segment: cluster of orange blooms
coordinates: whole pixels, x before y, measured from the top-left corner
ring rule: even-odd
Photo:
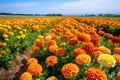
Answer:
[[[74,78],[80,75],[81,75],[81,70],[80,66],[88,66],[94,61],[96,65],[101,65],[104,67],[103,63],[105,64],[109,64],[110,62],[110,67],[113,66],[113,67],[120,63],[120,46],[119,46],[115,43],[111,41],[111,39],[113,36],[113,35],[106,33],[100,28],[98,30],[94,27],[97,25],[101,26],[102,25],[120,26],[119,21],[120,20],[114,19],[109,19],[87,18],[81,18],[77,17],[77,21],[76,18],[68,17],[61,21],[59,24],[55,25],[54,26],[49,32],[44,34],[45,35],[39,35],[34,42],[31,53],[31,57],[33,57],[38,54],[41,56],[44,55],[42,58],[44,62],[38,60],[34,58],[30,58],[27,62],[28,66],[26,72],[21,75],[20,80],[31,80],[32,77],[38,77],[42,75],[42,71],[44,73],[45,70],[43,69],[47,69],[51,67],[54,68],[57,66],[59,66],[59,63],[61,63],[59,73],[66,79]],[[10,26],[14,25],[19,24],[21,25],[14,27],[11,28],[14,29],[17,31],[20,30],[19,32],[20,36],[23,36],[23,34],[26,34],[28,27],[29,28],[29,31],[34,31],[40,33],[42,29],[47,29],[49,24],[57,20],[53,18],[51,20],[43,18],[41,20],[39,19],[24,19],[24,21],[20,22],[18,21],[20,20],[14,21],[17,19],[13,20],[12,20],[7,19],[8,22],[7,23],[11,24],[12,21],[13,21],[13,24]],[[91,65],[93,66],[87,67],[87,69],[84,76],[85,76],[87,80],[107,80],[107,76],[105,71],[104,71],[98,67],[92,67],[95,65]],[[112,43],[109,45],[115,45],[115,48],[113,49],[113,53],[111,49],[103,45],[101,45],[100,40],[101,42],[103,36],[107,38]],[[55,74],[53,75],[49,75],[45,76],[45,79],[48,80],[59,80],[59,77]],[[116,80],[119,80],[120,75],[119,70],[117,71],[116,72]],[[107,57],[101,57],[100,58],[101,54],[108,54],[107,58],[108,60],[104,59]],[[60,59],[65,59],[69,62],[63,63],[62,63]],[[26,25],[27,27],[26,29],[23,30],[22,27],[23,29],[22,25]],[[5,40],[7,37],[5,34],[4,36]],[[28,76],[30,78],[27,78],[27,74]],[[18,37],[16,36],[16,38],[20,38]],[[3,46],[3,44],[0,45],[1,46]],[[4,19],[3,21],[0,22],[4,22]],[[99,58],[100,60],[97,59]],[[71,60],[68,59],[73,59]],[[112,59],[111,57],[112,55]],[[101,64],[100,62],[101,60]]]

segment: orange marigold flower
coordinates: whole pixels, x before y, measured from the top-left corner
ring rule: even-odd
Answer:
[[[79,35],[78,36],[78,40],[82,42],[89,42],[91,40],[91,36],[88,34],[83,33]]]
[[[99,30],[101,31],[98,31],[99,36],[100,35],[104,35],[105,33],[106,32]]]
[[[57,45],[53,45],[49,47],[49,51],[53,53],[54,52],[57,50],[58,46]]]
[[[117,64],[120,64],[120,54],[115,54],[117,53],[113,54],[113,56],[115,59]]]
[[[42,47],[44,44],[44,40],[42,39],[37,39],[35,43],[36,46],[38,47]]]
[[[69,43],[70,45],[75,46],[77,43],[78,45],[78,39],[76,38],[71,38],[70,40],[69,38]]]
[[[56,55],[61,56],[62,56],[66,53],[65,52],[64,48],[58,48],[56,51]]]
[[[91,60],[91,57],[87,54],[80,54],[75,58],[75,62],[80,65],[90,64]]]
[[[58,63],[58,60],[56,56],[49,56],[45,59],[47,60],[45,61],[48,67],[51,66],[53,66]]]
[[[114,53],[119,54],[120,54],[120,47],[116,47],[115,49],[114,47]]]
[[[100,37],[97,35],[92,35],[91,37],[91,41],[94,45],[95,46],[99,46],[100,44]]]
[[[104,71],[98,68],[94,67],[90,68],[89,68],[86,73],[86,76],[87,80],[107,80],[107,77]]]
[[[45,80],[59,80],[57,77],[53,76],[49,77]]]
[[[38,63],[38,60],[35,58],[31,58],[27,60],[27,65],[33,64],[34,63]]]
[[[20,76],[20,80],[32,80],[32,76],[29,72],[25,72]]]
[[[66,78],[71,78],[77,76],[79,71],[79,67],[75,64],[71,63],[68,63],[66,64],[62,67],[61,72],[64,76]]]
[[[53,35],[52,40],[58,41],[59,39],[59,37],[58,36],[54,36]]]
[[[0,47],[2,47],[6,46],[6,43],[4,42],[0,42]]]
[[[120,71],[118,71],[116,75],[116,80],[120,80]]]
[[[62,38],[65,39],[69,39],[70,36],[68,35],[63,35]]]
[[[27,72],[31,73],[33,76],[39,76],[41,74],[42,70],[42,66],[41,65],[37,63],[32,63],[34,64],[30,64],[27,69]]]
[[[114,36],[112,34],[106,33],[105,32],[104,37],[112,39],[111,38]]]
[[[84,49],[79,48],[75,48],[77,49],[74,49],[72,53],[73,57],[75,57],[79,55],[80,54],[85,54],[86,53]]]
[[[40,48],[35,46],[34,46],[32,50],[32,52],[33,54],[38,52]]]
[[[54,40],[49,40],[47,43],[48,48],[49,47],[53,45],[56,45],[56,41]]]
[[[94,47],[93,43],[89,42],[87,43],[83,43],[83,48],[86,52],[90,54],[90,53],[94,52]]]
[[[0,54],[4,55],[5,54],[8,52],[6,50],[2,50],[1,52],[0,50]]]

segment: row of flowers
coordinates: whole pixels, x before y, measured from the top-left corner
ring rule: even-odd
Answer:
[[[58,18],[0,18],[0,66],[9,67],[11,60],[15,57],[18,52],[23,51],[27,48],[31,46],[33,43],[33,42],[39,34],[43,34],[45,33],[56,24],[58,24],[59,21],[63,19],[60,17]]]
[[[35,41],[31,53],[31,58],[27,60],[27,64],[28,66],[26,72],[25,72],[20,76],[20,80],[33,80],[31,79],[40,80],[68,80],[66,79],[73,80],[120,80],[120,67],[119,69],[120,63],[120,47],[119,42],[120,40],[118,36],[117,38],[110,34],[105,33],[105,32],[100,29],[99,30],[97,34],[97,29],[93,26],[84,23],[78,22],[76,19],[68,17],[70,18],[65,18],[61,23],[57,25],[53,28],[47,33],[43,35],[39,35]]]

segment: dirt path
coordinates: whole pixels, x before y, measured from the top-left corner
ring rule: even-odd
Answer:
[[[25,51],[17,55],[15,59],[13,59],[11,65],[7,70],[3,68],[0,67],[0,80],[19,80],[20,75],[24,72],[25,72],[27,67],[26,62],[27,59],[30,58],[30,54],[31,48],[30,48]]]

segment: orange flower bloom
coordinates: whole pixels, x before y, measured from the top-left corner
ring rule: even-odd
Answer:
[[[5,54],[8,52],[6,50],[2,50],[1,52],[0,50],[0,54],[4,55]]]
[[[32,52],[33,54],[38,52],[40,48],[35,46],[34,46],[32,50]]]
[[[42,70],[42,66],[41,65],[37,63],[32,63],[34,64],[30,64],[27,69],[27,72],[31,73],[33,76],[39,76],[41,74]]]
[[[38,60],[35,58],[31,58],[27,60],[27,65],[33,64],[34,63],[38,63]]]
[[[64,76],[66,78],[71,78],[77,76],[79,71],[79,67],[75,64],[71,63],[68,63],[66,64],[62,67],[61,72]]]
[[[65,50],[62,48],[58,48],[56,51],[56,55],[61,56],[63,56],[65,54]]]
[[[85,54],[86,53],[84,49],[79,48],[75,48],[77,49],[74,49],[72,53],[74,58],[75,57],[76,57],[80,54]]]
[[[78,40],[82,42],[89,42],[91,40],[91,36],[88,34],[83,33],[79,35],[78,36]]]
[[[120,47],[116,47],[115,49],[114,47],[114,53],[119,54],[120,54]]]
[[[42,39],[37,39],[35,43],[36,46],[38,47],[42,47],[44,44],[44,40]]]
[[[69,43],[70,45],[75,46],[77,43],[78,45],[78,39],[76,38],[71,38],[70,40],[69,38]]]
[[[80,65],[90,64],[91,60],[91,57],[87,54],[80,54],[75,58],[75,62]]]
[[[94,45],[95,46],[99,46],[100,44],[100,37],[97,35],[92,35],[91,38],[92,36],[91,41]]]
[[[63,35],[62,38],[65,39],[69,39],[70,36],[68,35]]]
[[[120,80],[120,71],[118,71],[116,75],[116,80]]]
[[[94,67],[90,68],[89,68],[86,73],[86,76],[87,80],[107,80],[107,77],[104,71],[98,68]]]
[[[113,56],[115,59],[117,64],[120,64],[120,54],[115,54],[117,53],[113,54]]]
[[[49,47],[49,51],[53,53],[54,52],[57,50],[58,46],[57,45],[53,45]]]
[[[94,51],[94,47],[93,43],[89,42],[87,43],[83,43],[83,48],[86,52],[90,54],[91,53]]]
[[[45,59],[47,60],[45,61],[48,67],[51,66],[53,66],[58,63],[58,60],[56,56],[49,56]]]
[[[56,45],[56,41],[54,40],[49,40],[47,43],[48,48],[49,47],[53,45]]]
[[[2,47],[6,46],[6,43],[4,42],[0,42],[0,47]]]
[[[111,38],[114,36],[112,34],[106,33],[105,32],[104,37],[112,39]]]
[[[105,33],[106,32],[99,30],[101,31],[98,31],[99,36],[100,35],[104,35]]]
[[[25,72],[20,76],[20,80],[32,80],[32,76],[29,72]]]
[[[58,41],[59,39],[59,37],[58,36],[54,36],[53,35],[52,40]]]
[[[57,77],[53,76],[49,77],[45,80],[59,80]]]

